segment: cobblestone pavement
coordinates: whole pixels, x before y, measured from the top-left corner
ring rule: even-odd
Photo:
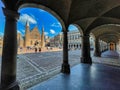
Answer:
[[[20,83],[21,90],[25,90],[30,87],[36,84],[46,80],[47,79],[48,79],[53,76],[59,73],[60,73],[61,66],[63,58],[62,60],[62,56],[63,57],[62,51],[57,51],[53,52],[49,52],[35,53],[22,54],[18,55],[17,64],[17,79]],[[101,58],[96,57],[92,57],[93,62],[96,63],[101,63],[105,64],[114,65],[120,66],[120,59]],[[80,50],[71,50],[73,51],[69,51],[69,62],[71,67],[75,65],[80,63],[80,52],[81,54]],[[93,56],[93,52],[91,52],[91,56]]]
[[[54,52],[50,52],[34,53],[22,54],[18,55],[19,59],[18,57],[17,67],[18,65],[17,70],[17,79],[20,83],[21,88],[24,89],[25,89],[32,86],[49,78],[56,74],[60,73],[61,66],[62,62],[63,58],[62,60],[63,55],[62,51],[56,51]],[[69,51],[69,62],[71,67],[75,65],[80,63],[80,50],[75,50],[77,51]]]

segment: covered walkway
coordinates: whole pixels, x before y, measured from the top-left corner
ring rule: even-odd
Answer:
[[[4,32],[3,49],[2,55],[1,70],[1,80],[0,89],[5,90],[20,90],[20,88],[16,78],[17,56],[17,22],[19,18],[20,14],[19,11],[21,8],[30,7],[40,8],[46,10],[56,17],[59,21],[62,27],[63,37],[63,55],[61,67],[61,71],[65,75],[61,74],[51,80],[40,85],[39,89],[35,89],[38,90],[80,90],[82,89],[87,90],[94,89],[111,90],[109,89],[115,90],[120,88],[120,69],[117,67],[108,66],[99,64],[93,64],[91,55],[90,50],[90,42],[89,38],[91,33],[94,35],[95,39],[95,51],[94,56],[98,57],[101,56],[101,52],[105,51],[106,50],[120,50],[120,0],[10,0],[2,0],[3,4],[4,4],[3,11],[5,18],[5,28]],[[70,67],[68,53],[68,28],[70,24],[73,24],[77,26],[82,35],[81,57],[79,57],[80,62],[85,64],[80,64],[76,66],[70,70]]]
[[[119,53],[115,51],[111,51],[109,50],[104,52],[101,54],[101,58],[102,57],[114,58],[118,59],[119,57]]]
[[[35,86],[27,90],[119,90],[120,86],[120,69],[119,67],[115,67],[107,65],[99,64],[91,64],[93,65],[87,64],[80,64],[75,66],[71,69],[71,73],[70,75],[60,74],[56,76],[49,80]]]

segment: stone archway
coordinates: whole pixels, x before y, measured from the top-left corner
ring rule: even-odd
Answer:
[[[16,10],[15,12],[11,10],[4,9],[3,11],[7,18],[6,20],[5,33],[4,43],[3,57],[2,68],[2,79],[1,81],[2,89],[12,89],[19,90],[19,87],[17,82],[16,81],[16,58],[15,58],[17,54],[17,49],[16,34],[17,29],[16,26],[17,26],[16,23],[19,16],[19,15]],[[64,30],[62,30],[64,34],[64,41],[63,45],[64,45],[63,51],[64,55],[63,53],[63,59],[62,72],[65,73],[70,73],[70,67],[68,61],[68,51],[66,47],[68,47],[66,41],[67,43],[67,28],[62,20],[57,14],[53,14],[60,20],[61,23],[62,21],[62,29]],[[6,67],[7,61],[6,56],[11,58],[9,58],[11,61],[8,66],[6,69]],[[13,31],[13,33],[11,36],[10,32],[9,27],[11,27],[10,29],[14,30]],[[13,53],[10,55],[5,51],[9,50]],[[9,43],[10,46],[7,49],[6,46],[7,46],[6,42]],[[39,42],[34,43],[36,44]],[[54,12],[52,11],[51,11],[52,13]],[[27,6],[29,6],[28,4]],[[39,7],[40,9],[40,6]],[[12,72],[9,72],[10,71]],[[7,73],[9,74],[6,74]],[[8,76],[9,75],[11,76]]]
[[[26,3],[25,4],[23,3],[24,4],[19,7],[18,6],[18,10],[22,8],[26,7],[30,6],[28,7],[33,7],[40,8],[47,11],[57,18],[59,22],[60,22],[62,26],[63,38],[63,61],[62,68],[61,72],[66,73],[70,73],[70,69],[68,61],[68,41],[67,36],[68,28],[68,24],[64,23],[66,22],[64,21],[63,20],[60,16],[59,14],[58,14],[53,10],[43,5],[38,4],[34,3],[28,3],[30,4]]]

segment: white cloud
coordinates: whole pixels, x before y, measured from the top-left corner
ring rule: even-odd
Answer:
[[[17,33],[20,33],[23,37],[24,33],[22,31],[24,30],[17,30]]]
[[[41,12],[47,12],[45,10],[41,9],[38,10]]]
[[[27,23],[25,22],[28,21],[33,24],[37,24],[37,22],[34,17],[27,14],[22,14],[20,17],[19,21],[23,23],[23,24]]]
[[[52,28],[50,31],[51,34],[55,34],[56,33]]]
[[[18,31],[16,32],[21,34],[21,31],[17,30]]]
[[[25,33],[25,30],[22,30],[23,33]]]
[[[58,23],[54,23],[50,26],[55,27],[60,27],[61,25],[59,22]]]
[[[3,36],[5,34],[2,32],[0,32],[0,36]]]
[[[44,32],[46,36],[47,35],[50,34],[48,32]]]

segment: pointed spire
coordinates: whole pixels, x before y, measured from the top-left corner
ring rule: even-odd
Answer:
[[[26,24],[26,26],[30,27],[29,26],[29,21],[27,19]]]
[[[30,33],[29,26],[29,21],[27,19],[26,24],[25,28],[26,26],[25,34],[25,39],[24,44],[26,48],[29,44],[29,42],[28,42],[30,37]]]
[[[44,26],[42,26],[42,34],[44,31]]]
[[[45,46],[44,39],[44,27],[42,25],[42,31],[41,42],[41,47],[44,47]]]

